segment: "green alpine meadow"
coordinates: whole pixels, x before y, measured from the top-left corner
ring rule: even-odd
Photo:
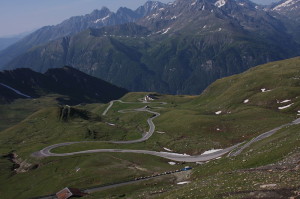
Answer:
[[[76,187],[82,189],[131,180],[141,176],[148,176],[170,170],[180,169],[187,165],[194,168],[183,174],[175,174],[103,191],[89,194],[85,198],[113,198],[117,197],[134,198],[172,198],[188,196],[192,198],[235,198],[252,197],[252,195],[271,194],[278,196],[292,195],[297,191],[299,171],[299,125],[286,126],[271,136],[252,144],[236,156],[225,155],[214,160],[202,162],[190,162],[172,161],[165,158],[148,155],[129,153],[92,153],[58,157],[33,157],[31,154],[53,144],[68,142],[89,141],[56,148],[50,152],[60,154],[97,149],[123,149],[161,151],[172,150],[172,153],[186,154],[193,156],[214,149],[222,149],[240,143],[247,142],[258,135],[295,120],[299,114],[300,107],[299,94],[300,74],[299,70],[300,58],[294,58],[255,67],[243,73],[218,80],[211,85],[201,94],[196,96],[180,95],[176,96],[156,93],[127,93],[120,101],[116,101],[106,115],[102,115],[109,104],[94,103],[69,107],[70,113],[65,112],[66,106],[59,103],[59,94],[50,94],[34,99],[18,99],[9,104],[1,105],[1,116],[12,115],[10,120],[1,122],[2,131],[0,135],[1,147],[1,195],[5,198],[29,198],[51,194],[65,187]],[[154,120],[156,127],[152,136],[144,142],[124,144],[112,143],[109,141],[126,141],[139,139],[148,128],[147,119],[153,114],[141,112],[119,112],[119,110],[134,110],[146,106],[151,110],[162,114]],[[145,96],[151,96],[155,99],[147,104],[140,101]],[[277,184],[270,188],[261,188],[269,184]],[[186,185],[176,184],[182,181],[189,181]],[[167,162],[176,162],[172,166]]]
[[[49,1],[27,0],[25,4],[19,0],[1,2],[0,33],[0,199],[67,199],[71,198],[96,199],[189,199],[300,199],[300,4],[300,0],[284,0],[276,2],[272,0],[196,0],[150,1],[146,0],[116,1],[79,0]]]

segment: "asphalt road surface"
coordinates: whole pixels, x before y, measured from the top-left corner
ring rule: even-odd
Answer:
[[[230,154],[229,156],[236,156],[240,154],[243,150],[247,148],[252,144],[268,137],[269,137],[275,133],[279,130],[285,127],[293,125],[300,124],[300,118],[297,119],[290,123],[282,125],[282,126],[276,128],[262,134],[254,138],[250,141],[243,145],[238,150],[231,153]]]

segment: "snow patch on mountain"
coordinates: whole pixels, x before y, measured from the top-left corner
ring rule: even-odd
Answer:
[[[191,182],[189,181],[185,181],[184,182],[180,182],[176,183],[179,185],[188,184]]]
[[[155,9],[159,6],[159,2],[155,1],[155,3],[154,1],[151,9],[153,10]]]
[[[298,0],[288,0],[280,4],[273,8],[273,10],[275,10],[279,11],[284,8],[286,8],[292,6],[300,1]]]
[[[153,15],[149,18],[155,18],[160,15],[158,14],[160,13],[156,13],[152,14]]]
[[[170,27],[166,29],[162,34],[164,34],[168,33],[168,32],[171,28]]]
[[[263,88],[262,87],[261,92],[266,93],[264,92],[268,92],[272,91],[265,88]]]
[[[215,112],[216,115],[218,115],[222,113],[222,111],[219,111]]]
[[[96,20],[93,22],[96,23],[103,22],[111,16],[109,15],[108,15],[104,17]]]
[[[219,7],[219,8],[224,6],[226,3],[226,1],[224,0],[217,0],[219,1],[215,2],[215,6]]]
[[[288,108],[294,104],[293,102],[292,104],[286,105],[288,106],[278,107],[279,110],[282,110]]]
[[[165,147],[162,148],[167,151],[172,152],[172,150]]]
[[[201,154],[202,155],[204,155],[214,153],[223,149],[212,149],[207,151],[206,151]]]
[[[245,104],[249,102],[249,99],[247,99],[242,102]]]
[[[288,100],[284,100],[279,103],[283,103],[282,104],[284,103],[291,102],[291,100],[287,99]]]
[[[178,18],[183,14],[181,13],[182,14],[172,16],[171,19],[172,20],[174,20]]]

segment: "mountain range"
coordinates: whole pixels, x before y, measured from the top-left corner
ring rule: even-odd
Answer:
[[[133,22],[142,17],[158,9],[162,6],[164,6],[164,4],[157,2],[151,2],[151,1],[138,8],[134,11],[130,9],[123,7],[119,8],[116,13],[112,12],[108,8],[104,7],[99,10],[95,9],[92,13],[82,16],[78,16],[72,17],[55,26],[46,26],[39,29],[3,51],[0,54],[0,65],[4,65],[19,55],[25,52],[31,48],[65,36],[73,35],[91,27],[95,28],[99,28],[104,26],[108,26],[120,24],[129,22]]]
[[[172,3],[166,4],[149,1],[143,6],[134,11],[121,7],[116,13],[112,13],[106,8],[81,17],[73,17],[54,27],[45,27],[28,36],[21,41],[1,52],[0,57],[2,68],[11,69],[22,67],[27,67],[39,72],[44,72],[51,68],[58,66],[70,65],[88,74],[102,79],[132,91],[154,91],[175,94],[197,94],[206,88],[210,83],[219,78],[242,72],[254,66],[276,60],[297,56],[300,52],[299,24],[295,17],[298,10],[298,0],[290,0],[284,1],[270,7],[259,6],[247,0],[177,0]],[[295,11],[295,15],[285,11],[286,9]]]

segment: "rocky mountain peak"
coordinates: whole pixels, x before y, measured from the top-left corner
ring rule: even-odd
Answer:
[[[102,9],[98,10],[97,9],[92,12],[91,14],[86,15],[86,21],[88,22],[89,20],[93,20],[104,17],[109,16],[113,14],[113,12],[112,12],[106,7],[102,7]],[[92,22],[94,21],[89,21]]]
[[[95,11],[96,13],[99,12],[104,12],[108,13],[112,11],[108,10],[110,9],[104,6],[100,9],[101,10],[96,9],[91,13],[92,15]]]
[[[300,0],[283,0],[273,5],[269,10],[272,12],[274,12],[289,18],[290,19],[299,23],[300,21]]]
[[[190,24],[188,28],[196,31],[201,32],[209,30],[208,26],[216,28],[212,26],[218,26],[217,30],[222,30],[222,27],[225,23],[219,20],[233,21],[227,23],[235,24],[235,26],[239,26],[236,20],[231,19],[238,19],[240,22],[240,24],[246,24],[248,27],[247,17],[256,17],[255,13],[259,11],[256,7],[256,5],[248,0],[176,0],[175,2],[167,4],[167,5],[163,10],[159,10],[147,16],[138,22],[140,25],[144,25],[150,29],[156,32],[165,33],[163,34],[177,32],[183,29],[186,29],[188,24]],[[210,24],[206,24],[208,19]],[[201,31],[201,27],[205,27]]]
[[[290,10],[294,10],[299,7],[300,1],[300,0],[284,0],[282,1],[281,1],[272,8],[273,11],[280,11],[288,9]]]
[[[121,7],[117,10],[116,14],[126,12],[134,12],[130,9],[125,7]]]
[[[158,1],[147,1],[144,5],[139,7],[140,8],[137,8],[135,12],[139,14],[139,15],[143,17],[148,15],[154,12],[156,12],[160,10],[163,10],[166,6],[167,5]]]
[[[41,45],[53,40],[67,36],[73,35],[89,28],[100,28],[104,26],[110,26],[133,22],[149,13],[153,7],[158,8],[165,4],[159,3],[150,3],[150,2],[145,5],[154,5],[151,7],[151,6],[147,9],[137,11],[133,11],[127,8],[121,8],[115,13],[111,11],[106,7],[102,7],[100,10],[96,9],[92,13],[81,16],[72,17],[55,26],[46,26],[39,29],[18,42],[4,50],[0,52],[0,68],[5,66],[9,62],[13,59],[25,52],[34,46]]]
[[[147,1],[144,5],[144,7],[148,10],[153,10],[158,9],[165,6],[165,4],[158,1]]]

